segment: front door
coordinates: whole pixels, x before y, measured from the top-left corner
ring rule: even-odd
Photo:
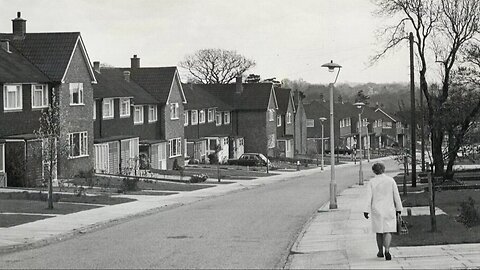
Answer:
[[[167,168],[167,152],[166,154],[167,148],[167,144],[166,142],[164,143],[160,143],[158,149],[158,158],[159,161],[158,165],[158,169],[162,170],[166,170]]]

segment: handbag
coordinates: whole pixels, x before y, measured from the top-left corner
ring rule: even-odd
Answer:
[[[404,235],[408,234],[408,223],[404,220],[402,219],[401,215],[397,215],[397,233],[395,234]]]

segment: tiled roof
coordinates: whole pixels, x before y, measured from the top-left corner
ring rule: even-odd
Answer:
[[[127,70],[131,72],[131,78],[139,85],[146,90],[160,102],[162,103],[166,103],[174,80],[177,68],[175,67],[149,67],[145,68],[121,68],[122,71]]]
[[[236,84],[235,83],[231,84],[211,84],[199,85],[205,90],[223,101],[236,109],[241,110],[267,110],[272,88],[272,83],[255,83],[243,84],[243,90],[242,94],[238,96],[235,92],[236,90]]]
[[[275,89],[278,105],[278,112],[283,115],[287,113],[289,101],[292,99],[291,94],[291,89],[283,88],[276,87]],[[294,104],[291,105],[294,106]]]
[[[314,119],[322,117],[328,118],[330,117],[329,110],[329,103],[315,100],[310,103],[308,103],[304,104],[305,113],[308,119]],[[337,115],[336,118],[338,118]]]
[[[94,85],[94,90],[101,89],[100,93],[94,93],[94,98],[102,98],[98,95],[107,95],[103,97],[133,97],[133,104],[158,104],[159,102],[149,93],[139,85],[133,81],[127,82],[124,78],[123,71],[119,69],[113,68],[102,68],[100,71],[100,76],[97,77],[97,85]]]
[[[31,82],[45,83],[50,81],[50,79],[24,57],[17,53],[14,48],[11,48],[11,52],[8,52],[3,49],[0,49],[0,82],[7,83],[33,83]]]
[[[202,109],[216,107],[220,111],[229,111],[233,109],[233,107],[224,102],[218,98],[214,96],[208,92],[202,89],[202,85],[192,84],[183,84],[183,88],[185,96],[188,101],[185,105],[186,110],[198,109]]]
[[[61,81],[65,72],[80,34],[79,32],[70,32],[66,33],[26,33],[24,39],[13,39],[13,34],[0,34],[0,39],[9,39],[12,45],[53,81]]]

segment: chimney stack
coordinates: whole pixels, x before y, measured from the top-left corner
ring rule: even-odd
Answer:
[[[26,29],[26,20],[25,20],[21,18],[21,12],[17,12],[17,18],[16,18],[12,20],[13,32],[14,39],[22,39],[25,37]]]
[[[100,73],[100,62],[98,61],[94,61],[93,64],[93,68],[95,72]]]
[[[1,40],[0,41],[0,48],[1,48],[7,52],[10,53],[9,44],[9,40],[7,39],[3,39]]]
[[[130,82],[130,71],[123,71],[123,73],[125,81]]]
[[[243,90],[242,75],[237,75],[236,78],[236,89],[235,93],[238,94],[242,94]]]
[[[133,58],[131,58],[131,66],[132,70],[134,68],[140,68],[140,58],[137,57],[137,55],[133,55]]]

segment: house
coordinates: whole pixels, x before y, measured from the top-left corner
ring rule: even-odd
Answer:
[[[295,124],[294,122],[295,118],[295,106],[291,89],[275,87],[275,92],[277,99],[278,105],[278,109],[276,118],[277,134],[277,147],[279,152],[279,156],[283,157],[292,158],[294,157],[294,146]]]
[[[184,106],[187,103],[178,72],[177,67],[141,67],[139,58],[135,54],[131,59],[131,64],[130,68],[118,68],[122,73],[126,71],[130,72],[130,80],[134,82],[142,88],[152,96],[158,104],[157,108],[158,118],[155,122],[158,129],[158,136],[153,139],[145,139],[143,144],[146,148],[150,147],[150,153],[151,159],[155,159],[157,156],[163,159],[165,153],[166,160],[154,166],[160,167],[161,170],[170,169],[184,164],[185,149],[184,122],[183,116]],[[137,107],[139,111],[141,107]]]
[[[1,33],[2,47],[3,52],[2,67],[7,70],[2,83],[2,96],[3,104],[0,114],[0,125],[8,128],[2,128],[0,134],[3,145],[0,149],[4,152],[4,170],[8,178],[12,177],[27,183],[38,184],[38,180],[42,178],[43,168],[41,161],[41,142],[35,142],[36,138],[33,132],[39,128],[38,120],[42,109],[48,107],[52,95],[56,95],[60,112],[61,133],[65,140],[69,150],[68,156],[58,156],[57,177],[63,179],[73,177],[81,172],[91,171],[93,167],[93,160],[91,156],[93,152],[93,86],[96,81],[87,52],[80,34],[76,32],[62,33],[26,33],[26,22],[18,11],[17,18],[12,20],[13,28],[12,33]],[[23,164],[28,164],[28,170],[24,170]],[[12,69],[16,64],[21,69]]]
[[[188,101],[185,105],[184,116],[185,136],[187,140],[187,155],[197,161],[202,162],[209,160],[209,155],[217,153],[218,159],[221,163],[225,163],[229,158],[238,158],[243,152],[243,138],[234,136],[232,126],[232,119],[231,119],[233,107],[219,99],[203,89],[202,85],[190,84],[184,84],[183,87],[185,95]]]
[[[307,117],[305,109],[303,102],[303,99],[300,94],[300,90],[294,90],[294,110],[295,114],[294,119],[294,153],[303,155],[307,153],[308,144],[307,139]]]
[[[326,151],[330,151],[330,118],[329,103],[322,101],[315,100],[310,103],[304,105],[306,117],[307,141],[307,153],[321,153],[321,147],[322,139],[323,137],[324,149]],[[336,145],[338,145],[339,131],[339,126],[335,124],[335,137]],[[325,118],[328,120],[321,121],[320,118]],[[323,136],[322,133],[322,125],[323,127]],[[336,113],[334,115],[337,120]]]
[[[375,111],[379,116],[377,120],[373,122],[373,131],[375,134],[375,138],[374,145],[379,148],[384,148],[388,146],[406,146],[406,137],[407,135],[403,126],[401,122],[397,120],[393,117],[380,108],[376,108]]]
[[[204,90],[233,107],[231,116],[232,126],[232,133],[240,141],[243,136],[244,140],[244,152],[255,152],[262,153],[266,155],[273,156],[277,140],[276,114],[278,107],[277,99],[275,93],[274,88],[272,83],[243,83],[241,77],[237,77],[236,83],[230,84],[212,84],[198,85]]]

